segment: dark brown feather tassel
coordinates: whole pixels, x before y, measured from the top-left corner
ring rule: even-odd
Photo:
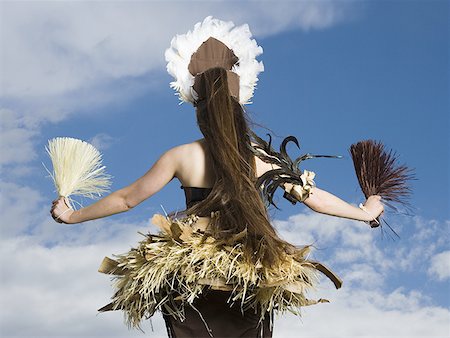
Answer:
[[[405,165],[398,163],[398,155],[391,150],[387,151],[381,142],[372,140],[364,140],[351,145],[349,150],[351,154],[356,174],[361,188],[366,198],[372,195],[380,195],[384,204],[397,212],[396,207],[391,203],[397,203],[409,208],[410,206],[407,200],[411,194],[411,189],[409,185],[409,181],[415,178],[413,171]],[[376,227],[381,223],[374,221],[370,222],[371,227]],[[396,235],[398,236],[385,220],[383,220]]]
[[[273,199],[275,192],[278,188],[283,188],[283,184],[290,183],[304,186],[301,178],[302,172],[299,167],[302,161],[314,158],[342,158],[342,156],[307,154],[300,156],[294,160],[287,154],[286,147],[289,142],[293,142],[299,149],[300,147],[297,137],[291,136],[284,138],[280,146],[280,150],[278,153],[272,146],[272,138],[270,134],[267,134],[269,138],[268,142],[264,140],[252,131],[249,132],[256,146],[250,146],[251,151],[264,162],[276,165],[278,169],[269,170],[258,178],[256,185],[260,191],[266,206],[272,205],[278,209]],[[285,191],[283,197],[289,200],[293,205],[298,201]],[[264,151],[267,156],[262,153],[258,150]]]

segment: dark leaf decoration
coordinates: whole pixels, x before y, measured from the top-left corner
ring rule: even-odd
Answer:
[[[398,210],[394,204],[400,204],[409,210],[412,207],[408,201],[412,191],[408,183],[415,178],[414,171],[403,164],[398,164],[398,155],[392,150],[386,150],[384,145],[380,141],[368,140],[364,140],[351,145],[349,150],[351,154],[357,178],[362,191],[366,198],[372,195],[380,195],[384,204],[391,209],[397,212]],[[371,227],[377,227],[382,224],[378,218],[378,223],[374,221],[370,222]],[[387,223],[385,219],[381,219],[397,237],[399,237],[392,227]]]
[[[296,137],[290,136],[284,138],[280,146],[280,152],[276,152],[272,146],[272,138],[270,134],[267,134],[269,139],[267,142],[251,131],[250,134],[255,144],[251,149],[254,154],[263,161],[277,166],[277,168],[268,171],[258,178],[256,185],[259,189],[267,208],[270,204],[279,209],[273,200],[274,194],[277,188],[281,187],[283,189],[283,184],[290,183],[303,186],[303,182],[301,178],[302,172],[299,167],[302,161],[313,158],[342,158],[342,156],[304,154],[293,161],[287,153],[286,148],[289,142],[293,143],[300,149],[300,145]],[[287,199],[293,204],[298,201],[285,191],[283,197]]]

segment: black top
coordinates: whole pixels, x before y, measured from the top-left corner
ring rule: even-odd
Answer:
[[[186,201],[186,207],[189,208],[193,206],[194,204],[199,202],[207,198],[207,197],[212,190],[212,188],[190,187],[184,187],[182,186],[179,188],[184,189]]]

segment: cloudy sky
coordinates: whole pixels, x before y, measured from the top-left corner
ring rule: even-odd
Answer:
[[[129,213],[71,226],[54,223],[47,212],[56,193],[41,163],[49,164],[44,148],[49,138],[67,136],[88,140],[101,150],[109,173],[114,176],[113,189],[121,188],[139,178],[166,149],[200,138],[191,105],[180,104],[168,84],[171,80],[165,70],[164,51],[175,34],[185,32],[208,14],[240,24],[247,23],[264,52],[260,59],[266,65],[248,112],[255,123],[271,129],[277,142],[291,133],[299,138],[302,152],[344,155],[344,159],[311,159],[304,167],[317,172],[317,185],[354,204],[363,202],[347,151],[351,143],[368,138],[380,140],[398,152],[401,161],[414,169],[418,179],[413,182],[412,215],[387,213],[386,217],[401,237],[393,241],[387,233],[370,229],[363,223],[314,214],[302,205],[292,206],[278,198],[282,211],[270,211],[279,234],[295,244],[315,244],[314,257],[330,266],[345,282],[338,292],[324,279],[315,296],[329,299],[331,303],[303,309],[302,319],[286,314],[276,319],[274,337],[446,337],[450,336],[449,153],[449,1],[429,1],[296,1],[208,2],[192,1],[0,2],[0,99],[1,129],[0,150],[1,189],[0,220],[0,333],[2,337],[94,337],[165,336],[165,328],[159,314],[143,324],[144,333],[126,329],[121,312],[98,314],[95,310],[108,303],[112,292],[109,277],[96,272],[103,257],[127,251],[141,238],[136,232],[156,229],[148,221],[156,211],[183,209],[184,197],[176,181]],[[295,155],[299,152],[293,147],[288,150]],[[255,126],[260,135],[267,131]]]

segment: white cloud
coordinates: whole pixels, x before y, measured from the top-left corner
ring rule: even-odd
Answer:
[[[37,157],[32,142],[39,136],[43,123],[57,123],[88,106],[92,110],[107,103],[124,102],[152,89],[155,85],[167,85],[168,79],[165,73],[164,51],[175,34],[185,32],[207,15],[214,15],[225,20],[232,20],[237,24],[248,23],[255,34],[260,37],[295,28],[307,29],[321,29],[332,26],[355,15],[355,7],[352,2],[339,3],[327,2],[277,2],[275,7],[273,2],[173,2],[161,1],[139,2],[49,2],[37,1],[33,2],[2,2],[0,8],[2,27],[0,31],[0,84],[2,135],[0,142],[0,165],[13,164],[16,170],[10,170],[8,175],[17,177],[31,172],[28,163]],[[93,140],[107,147],[110,142],[100,135]]]
[[[35,153],[33,149],[33,139],[38,133],[36,129],[26,123],[25,119],[16,112],[9,109],[0,109],[0,165],[9,164],[26,163],[35,159]]]
[[[75,225],[63,225],[55,223],[48,214],[48,207],[39,193],[31,188],[7,183],[1,187],[11,198],[2,202],[2,238],[0,244],[0,265],[1,269],[0,296],[2,303],[9,306],[0,308],[0,323],[3,337],[25,336],[30,337],[40,336],[57,337],[145,336],[139,331],[129,331],[124,324],[121,311],[96,315],[96,309],[107,304],[112,293],[108,276],[96,272],[103,257],[126,251],[142,238],[136,232],[148,230],[148,220],[135,224],[107,219]],[[392,254],[388,251],[383,251],[376,239],[374,232],[362,223],[309,213],[293,216],[287,221],[276,221],[278,229],[284,237],[297,244],[316,243],[318,256],[344,279],[344,287],[335,291],[330,282],[324,281],[310,298],[327,298],[332,302],[303,309],[303,321],[288,314],[276,320],[274,337],[297,337],[299,332],[308,337],[415,336],[439,337],[448,334],[449,310],[433,304],[430,298],[415,289],[407,290],[403,287],[390,290],[386,286],[396,266],[379,264],[374,257],[380,254],[383,261]],[[143,327],[147,335],[158,337],[166,335],[163,321],[159,313],[153,319],[155,333],[151,333],[150,322],[145,322]],[[354,259],[341,259],[334,256],[334,251],[339,248],[356,252]],[[419,243],[421,247],[428,246],[440,235],[437,229],[435,235]],[[415,268],[426,271],[427,265],[422,263]],[[425,225],[426,221],[422,220],[416,224]],[[349,236],[349,240],[343,241],[344,236]],[[371,237],[361,236],[368,232]],[[407,250],[399,256],[408,255]]]
[[[1,238],[11,238],[19,234],[25,233],[31,229],[41,217],[39,214],[39,209],[44,199],[41,196],[37,191],[27,186],[23,186],[13,183],[4,182],[0,181],[0,214],[1,225],[0,230]]]
[[[366,263],[359,264],[351,264],[347,269],[343,270],[342,275],[342,279],[345,280],[345,285],[358,285],[362,287],[371,289],[380,287],[384,285],[385,280],[385,276],[379,271],[374,267]]]
[[[98,134],[97,134],[89,140],[89,144],[90,143],[96,148],[100,151],[107,149],[117,141],[117,140],[113,138],[113,137],[106,133],[100,133]]]
[[[441,307],[428,305],[418,291],[410,292],[399,290],[388,293],[368,288],[364,289],[345,288],[336,292],[338,295],[330,297],[331,303],[308,307],[303,310],[303,317],[301,321],[297,320],[291,314],[275,322],[274,338],[289,337],[293,338],[298,336],[331,338],[336,337],[448,337],[449,331],[450,310]]]
[[[109,276],[96,272],[104,255],[110,255],[112,251],[124,250],[123,245],[113,245],[108,242],[92,245],[69,246],[65,245],[48,248],[35,243],[33,237],[20,237],[2,241],[0,249],[1,273],[2,277],[0,294],[3,304],[9,304],[0,308],[0,325],[3,337],[67,337],[143,336],[142,331],[129,331],[123,322],[123,316],[120,311],[97,314],[97,309],[108,303],[113,292]],[[163,337],[165,330],[162,320],[154,319],[155,337]],[[148,322],[142,325],[147,334],[152,331]]]
[[[222,1],[216,2],[95,2],[39,2],[8,2],[2,4],[2,29],[1,33],[2,49],[1,84],[3,96],[15,98],[37,98],[41,96],[59,96],[85,88],[91,88],[103,82],[121,78],[141,76],[153,69],[164,69],[163,53],[173,35],[184,32],[192,28],[194,23],[209,15],[217,15],[226,20],[233,20],[237,24],[248,22],[253,32],[259,36],[267,35],[294,28],[309,29],[321,29],[332,26],[354,15],[354,7],[351,2],[321,2],[313,1],[303,2],[255,2],[231,3]]]
[[[297,244],[313,244],[318,248],[314,253],[320,257],[324,251],[333,251],[333,255],[328,258],[331,264],[352,264],[369,263],[382,273],[393,270],[410,272],[415,270],[418,266],[425,266],[437,251],[448,247],[450,236],[447,230],[450,222],[446,220],[442,223],[432,220],[425,220],[420,217],[397,218],[391,221],[393,225],[406,223],[410,228],[406,229],[399,226],[397,230],[402,237],[396,241],[384,240],[378,236],[380,229],[371,229],[363,222],[341,219],[310,212],[289,217],[287,221],[275,221],[278,230],[285,239]]]
[[[37,153],[35,149],[35,143],[39,138],[42,126],[46,123],[57,122],[61,120],[67,115],[60,113],[42,110],[40,111],[34,111],[26,113],[22,111],[0,108],[0,169],[3,179],[16,179],[28,175],[33,171],[35,163],[32,162],[37,159]],[[40,162],[38,171],[43,169]]]
[[[175,34],[185,32],[207,15],[214,15],[225,20],[232,20],[237,24],[248,23],[258,38],[289,29],[298,28],[306,30],[330,27],[354,16],[355,8],[352,2],[339,3],[327,2],[276,2],[256,2],[228,3],[223,1],[213,2],[167,2],[163,1],[137,2],[37,2],[3,2],[0,7],[2,26],[0,33],[0,96],[3,101],[0,107],[2,130],[0,144],[0,165],[15,166],[5,171],[8,177],[16,178],[31,173],[30,164],[37,156],[32,142],[37,139],[45,123],[57,123],[87,107],[91,110],[108,103],[124,102],[150,90],[157,85],[167,86],[168,78],[162,77],[165,72],[164,51]],[[99,134],[92,141],[105,148],[112,143],[106,134]]]
[[[1,209],[0,222],[1,226],[0,247],[0,298],[3,304],[9,304],[0,308],[0,324],[2,337],[34,337],[38,336],[57,337],[143,336],[140,331],[129,332],[123,322],[122,312],[108,313],[97,315],[97,309],[108,303],[113,291],[108,276],[96,272],[104,256],[125,252],[143,238],[137,231],[144,233],[152,228],[146,220],[138,224],[132,224],[122,221],[101,220],[72,225],[59,224],[53,221],[49,214],[50,202],[32,188],[12,183],[1,182]],[[155,336],[163,336],[165,329],[163,322],[156,319],[154,323]],[[152,332],[149,323],[144,323],[143,327],[148,332]]]
[[[448,251],[441,252],[433,256],[431,260],[431,265],[428,271],[429,274],[437,279],[442,281],[450,278],[450,250]]]
[[[136,238],[131,238],[130,233],[134,233],[136,228],[130,225],[123,224],[112,231],[105,229],[107,235],[96,238],[92,244],[82,244],[93,240],[82,234],[80,242],[61,241],[65,244],[47,247],[37,243],[35,236],[20,236],[1,241],[0,246],[1,286],[0,290],[2,302],[9,306],[0,308],[0,322],[3,337],[25,336],[30,337],[42,336],[56,337],[149,336],[161,337],[166,335],[164,323],[159,313],[153,318],[154,334],[148,321],[143,324],[145,335],[139,331],[127,331],[120,311],[96,315],[96,310],[107,303],[112,293],[108,276],[96,272],[103,256],[122,252],[135,243]],[[371,278],[374,267],[368,263],[362,266],[349,267],[350,272],[344,274],[344,287],[339,290],[333,290],[330,283],[324,282],[311,298],[323,297],[331,300],[330,304],[321,304],[303,309],[303,320],[287,314],[276,319],[274,337],[297,337],[299,332],[308,337],[377,337],[381,336],[400,337],[433,337],[446,336],[448,330],[449,310],[431,304],[428,298],[416,290],[407,291],[401,288],[386,292],[379,283],[357,284],[351,283],[352,273],[369,273],[362,277],[366,282]],[[59,226],[59,232],[72,231],[69,227]],[[54,236],[59,236],[54,228]]]

